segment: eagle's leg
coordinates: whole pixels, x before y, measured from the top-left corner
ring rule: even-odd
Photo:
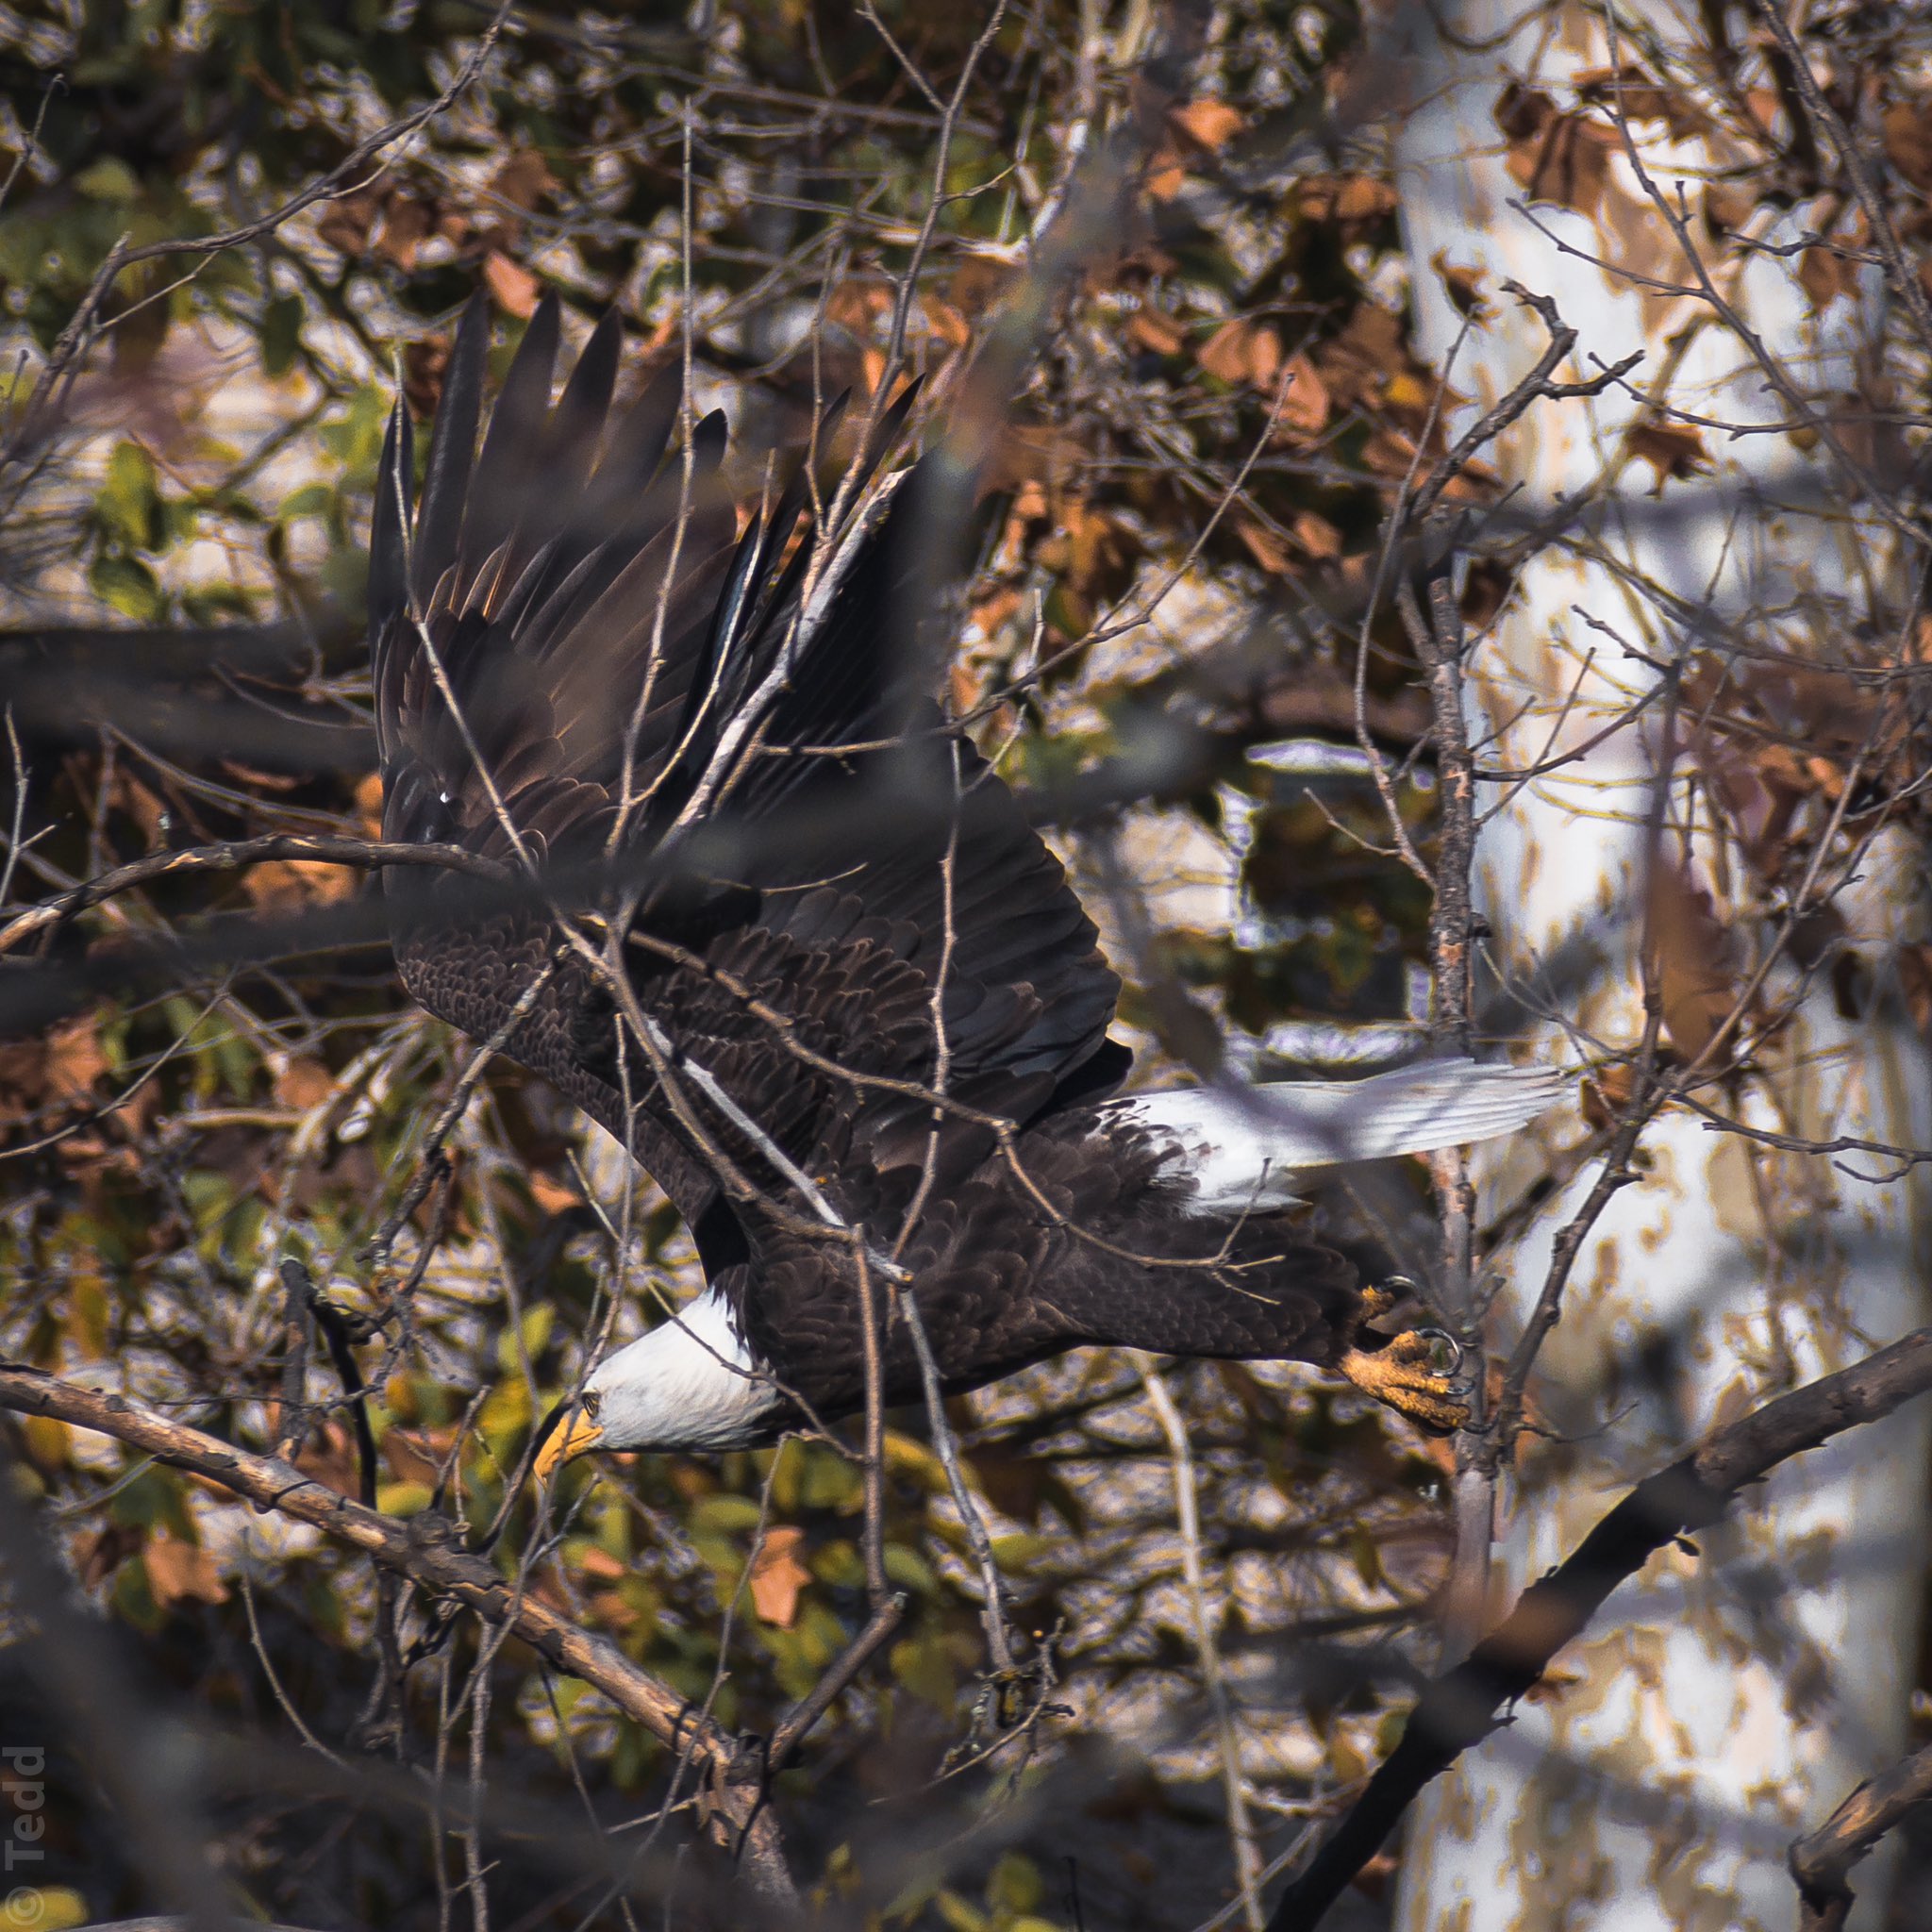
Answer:
[[[1441,1328],[1418,1327],[1394,1335],[1373,1348],[1353,1347],[1335,1364],[1339,1373],[1361,1391],[1391,1407],[1422,1428],[1438,1433],[1450,1433],[1465,1424],[1470,1417],[1462,1348]],[[1396,1305],[1400,1297],[1386,1288],[1365,1288],[1362,1291],[1362,1322],[1368,1323]]]

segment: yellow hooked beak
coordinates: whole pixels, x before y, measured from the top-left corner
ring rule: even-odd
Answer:
[[[579,1407],[567,1414],[550,1433],[539,1454],[535,1465],[535,1474],[540,1481],[548,1481],[562,1464],[597,1448],[602,1443],[604,1431],[585,1409]]]

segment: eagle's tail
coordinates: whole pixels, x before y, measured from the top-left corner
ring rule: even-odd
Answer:
[[[1209,1087],[1124,1097],[1101,1109],[1131,1124],[1171,1133],[1182,1147],[1199,1211],[1247,1212],[1293,1200],[1295,1174],[1301,1169],[1424,1152],[1494,1138],[1518,1129],[1557,1103],[1569,1078],[1560,1069],[1480,1064],[1462,1058],[1422,1062],[1357,1081],[1284,1082],[1247,1088]]]

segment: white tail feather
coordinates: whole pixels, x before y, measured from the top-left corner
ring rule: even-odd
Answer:
[[[1200,1211],[1233,1212],[1287,1204],[1294,1199],[1294,1174],[1301,1169],[1431,1151],[1504,1135],[1521,1127],[1557,1102],[1569,1081],[1562,1070],[1491,1065],[1457,1058],[1419,1063],[1358,1081],[1287,1082],[1246,1088],[1202,1088],[1135,1096],[1108,1103],[1103,1112],[1173,1133],[1188,1157]]]

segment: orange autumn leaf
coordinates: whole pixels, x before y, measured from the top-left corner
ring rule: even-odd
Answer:
[[[1305,440],[1318,436],[1325,429],[1333,410],[1329,391],[1307,354],[1298,350],[1286,364],[1285,384],[1276,414],[1277,431]]]
[[[1164,357],[1180,354],[1185,341],[1183,331],[1171,316],[1156,308],[1141,308],[1129,318],[1126,330],[1129,339],[1139,346]]]
[[[928,326],[935,335],[954,348],[966,348],[971,342],[971,327],[966,317],[958,308],[929,292],[921,297],[921,308]]]
[[[1311,557],[1325,560],[1340,557],[1342,547],[1342,535],[1334,525],[1315,511],[1305,509],[1295,514],[1291,526],[1294,539]]]
[[[557,1215],[568,1212],[584,1205],[581,1194],[575,1188],[558,1182],[533,1166],[527,1171],[526,1177],[533,1202],[546,1214]]]
[[[626,1565],[600,1546],[594,1544],[586,1547],[576,1561],[576,1568],[582,1575],[595,1580],[617,1582],[624,1580],[630,1573]]]
[[[1279,537],[1255,518],[1244,513],[1237,513],[1233,520],[1236,534],[1257,564],[1273,575],[1291,575],[1294,574],[1292,562],[1287,548]]]
[[[805,1539],[804,1529],[793,1525],[775,1525],[766,1531],[754,1559],[748,1587],[754,1608],[761,1621],[775,1627],[789,1629],[795,1620],[800,1595],[812,1578],[796,1555]]]
[[[242,876],[242,891],[257,910],[266,913],[283,913],[316,906],[339,904],[352,897],[358,889],[358,875],[347,867],[308,860],[269,860],[250,868]]]
[[[1194,147],[1207,152],[1218,152],[1244,125],[1244,116],[1225,101],[1204,97],[1169,110],[1168,122]]]
[[[364,836],[373,840],[380,840],[384,791],[383,781],[379,772],[371,772],[357,783],[353,795],[358,820],[358,830]]]
[[[1199,351],[1198,359],[1203,369],[1218,379],[1232,384],[1247,383],[1263,390],[1272,389],[1283,364],[1279,334],[1266,324],[1237,320],[1224,324]]]
[[[508,313],[519,319],[527,319],[534,311],[539,298],[540,285],[535,275],[499,251],[491,250],[484,261],[484,279],[497,304]]]
[[[1144,179],[1145,190],[1150,198],[1159,202],[1170,201],[1179,194],[1185,183],[1185,170],[1174,148],[1163,144],[1150,158]]]

